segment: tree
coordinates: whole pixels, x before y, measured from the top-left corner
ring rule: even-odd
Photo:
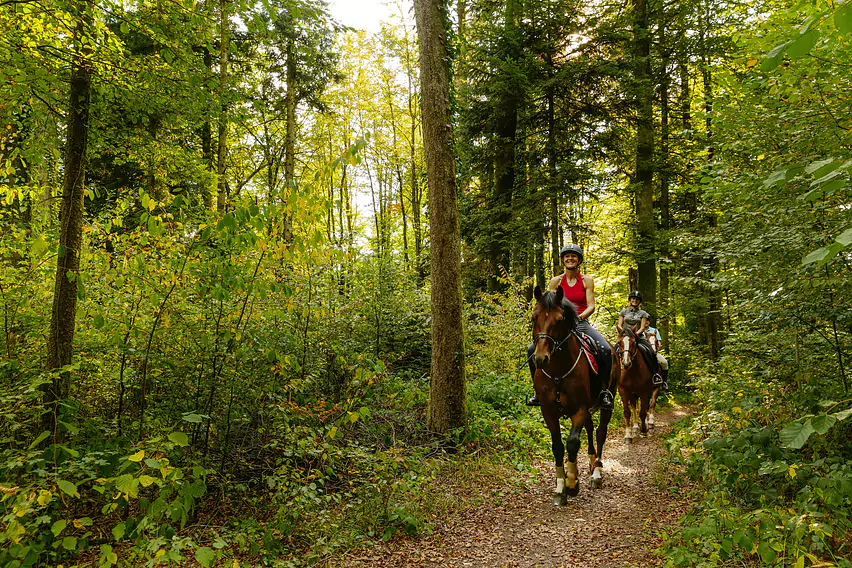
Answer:
[[[430,219],[432,302],[432,359],[429,415],[428,419],[430,428],[443,434],[466,425],[466,413],[463,336],[460,279],[460,247],[459,224],[449,103],[449,60],[445,22],[445,7],[441,0],[414,0],[420,58],[424,148],[426,157]]]
[[[46,368],[53,373],[51,380],[46,386],[44,402],[53,406],[53,412],[44,415],[43,423],[53,432],[56,425],[59,400],[67,396],[70,385],[70,374],[65,367],[71,364],[76,320],[76,309],[78,293],[80,260],[83,242],[84,189],[86,166],[92,74],[90,58],[91,49],[84,46],[91,41],[91,2],[80,1],[71,6],[71,12],[76,21],[74,32],[74,57],[71,69],[69,99],[67,113],[67,128],[60,216],[60,227],[54,295],[48,339]]]

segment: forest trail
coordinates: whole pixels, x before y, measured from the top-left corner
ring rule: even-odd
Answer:
[[[661,530],[673,527],[688,505],[683,495],[659,488],[653,477],[657,463],[663,454],[660,436],[668,430],[671,423],[689,413],[684,407],[665,408],[656,416],[657,426],[649,437],[636,439],[630,446],[623,443],[623,428],[611,428],[604,454],[604,489],[592,491],[588,484],[588,466],[584,440],[579,459],[582,487],[578,497],[570,498],[567,506],[560,508],[551,506],[552,491],[555,484],[552,463],[538,463],[539,474],[520,485],[506,485],[504,495],[490,496],[494,486],[489,486],[483,502],[433,523],[434,533],[424,538],[405,538],[357,552],[345,559],[341,565],[350,568],[358,567],[499,568],[567,567],[600,568],[660,566],[663,560],[653,552],[661,544],[655,537]],[[459,495],[459,499],[473,499],[470,495]]]

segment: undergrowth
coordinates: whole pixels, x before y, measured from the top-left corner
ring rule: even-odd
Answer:
[[[666,481],[677,491],[691,491],[693,507],[666,539],[667,566],[706,566],[729,565],[758,566],[852,566],[852,446],[852,420],[848,420],[850,401],[823,401],[825,389],[814,383],[793,383],[768,379],[757,369],[750,369],[737,357],[723,357],[714,367],[694,368],[695,401],[702,402],[694,417],[680,422],[666,441],[669,473]]]

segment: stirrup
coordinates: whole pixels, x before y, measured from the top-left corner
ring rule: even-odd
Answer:
[[[655,373],[652,379],[652,383],[654,386],[658,386],[663,384],[664,382],[663,378],[659,373]]]
[[[599,393],[598,398],[601,408],[612,408],[614,404],[613,395],[608,389],[604,389]]]

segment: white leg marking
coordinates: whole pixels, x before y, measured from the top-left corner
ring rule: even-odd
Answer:
[[[630,439],[628,438],[632,438],[632,432],[633,432],[632,428],[628,426],[628,427],[625,428],[625,438]]]
[[[655,421],[654,419],[654,415],[653,413],[649,413],[646,422],[649,428],[654,428]]]
[[[565,478],[557,478],[557,482],[556,486],[555,493],[560,493],[560,494],[564,491],[565,487]]]

